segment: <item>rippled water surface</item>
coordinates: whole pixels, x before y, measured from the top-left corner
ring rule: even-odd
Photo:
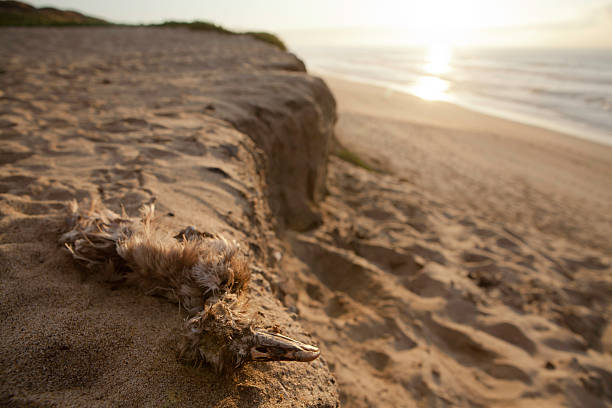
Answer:
[[[407,92],[427,100],[444,100],[496,115],[557,130],[612,145],[612,50],[506,49],[452,49],[442,44],[425,49],[387,48],[343,48],[333,47],[302,48],[295,50],[306,62],[309,69],[322,73],[380,85]]]

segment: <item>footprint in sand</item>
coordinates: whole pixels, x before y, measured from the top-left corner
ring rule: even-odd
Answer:
[[[148,126],[148,122],[145,120],[137,118],[126,118],[124,119],[117,120],[104,123],[99,129],[107,132],[116,133],[129,132],[139,130],[144,128]]]
[[[378,371],[383,371],[391,362],[390,356],[386,353],[380,351],[374,350],[370,350],[365,353],[364,358],[370,365]]]
[[[479,253],[471,251],[466,251],[461,254],[461,256],[464,262],[469,263],[478,263],[493,262],[492,258],[486,255]]]
[[[505,322],[501,322],[481,327],[481,330],[508,343],[509,343],[524,350],[530,354],[534,354],[536,351],[536,344],[530,339],[525,334],[519,327],[511,323]]]
[[[496,243],[498,247],[508,250],[516,254],[520,253],[521,251],[519,245],[517,244],[513,241],[505,237],[500,237],[502,238],[497,239]]]
[[[0,141],[0,165],[11,164],[27,158],[33,155],[34,153],[31,149],[19,143],[10,141]]]

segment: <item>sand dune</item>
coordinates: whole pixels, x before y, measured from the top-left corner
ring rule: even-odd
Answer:
[[[275,293],[279,273],[276,257],[281,245],[273,230],[299,208],[302,222],[309,223],[316,214],[307,211],[324,174],[308,174],[327,157],[327,143],[334,121],[333,98],[323,83],[303,73],[303,64],[295,57],[247,37],[199,33],[184,30],[114,28],[110,29],[4,29],[0,55],[3,62],[0,158],[0,297],[0,405],[25,406],[323,406],[337,406],[337,390],[324,358],[308,363],[251,364],[228,378],[181,363],[176,355],[184,318],[178,306],[119,284],[119,277],[83,268],[58,244],[69,200],[100,200],[109,208],[135,215],[142,204],[154,199],[164,227],[175,234],[189,224],[237,240],[252,259],[251,310],[258,325],[314,344],[295,316],[279,302]],[[292,160],[284,156],[301,143],[318,143]],[[303,122],[299,115],[306,115],[313,127],[293,130]],[[292,139],[283,140],[278,128],[292,129]],[[293,174],[293,184],[283,182],[286,173]],[[291,200],[281,200],[289,188]]]
[[[603,407],[612,405],[611,247],[612,149],[562,135],[482,115],[445,104],[424,102],[377,88],[326,78],[338,101],[339,120],[334,132],[341,143],[387,173],[371,172],[330,155],[336,114],[335,101],[324,82],[303,72],[303,64],[296,57],[248,38],[175,29],[103,28],[95,29],[4,29],[1,48],[0,179],[0,404],[12,406],[244,406],[365,407],[456,406],[493,407],[546,406]],[[309,364],[249,364],[229,377],[219,377],[206,367],[194,368],[179,362],[175,351],[183,317],[176,306],[121,284],[113,275],[82,269],[58,243],[67,200],[99,200],[118,212],[122,204],[130,214],[155,197],[163,226],[175,232],[190,224],[237,240],[252,257],[251,308],[259,324],[321,347],[321,358]]]

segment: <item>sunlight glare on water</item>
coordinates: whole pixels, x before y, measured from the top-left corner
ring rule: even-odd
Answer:
[[[443,100],[447,99],[446,91],[449,89],[449,82],[433,76],[424,76],[419,78],[410,91],[415,95],[423,99],[432,101],[437,100]]]
[[[420,76],[412,87],[411,92],[415,95],[426,100],[444,100],[448,98],[447,92],[451,83],[436,76],[447,73],[451,70],[450,62],[452,57],[451,49],[447,45],[441,44],[435,44],[429,47],[424,67],[424,71],[432,75]]]

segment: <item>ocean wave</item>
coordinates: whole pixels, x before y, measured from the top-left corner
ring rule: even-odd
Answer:
[[[379,49],[356,50],[328,49],[302,53],[308,64],[331,74],[411,93],[422,78],[431,77],[448,82],[444,99],[485,111],[488,106],[496,106],[496,112],[521,115],[539,123],[545,119],[554,124],[562,123],[581,132],[603,135],[612,141],[612,57],[594,52],[588,53],[568,53],[552,50],[538,53],[531,50],[507,52],[500,50],[488,53],[468,54],[459,53],[451,58],[448,67],[433,75],[428,68],[427,54],[422,51]]]

